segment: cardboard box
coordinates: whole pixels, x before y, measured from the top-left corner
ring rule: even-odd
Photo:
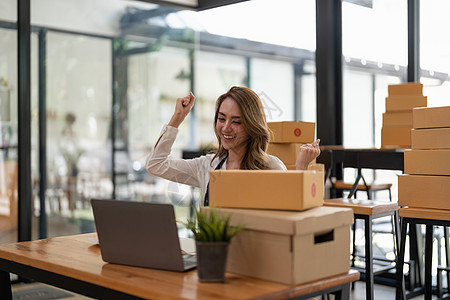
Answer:
[[[310,143],[314,141],[315,133],[315,123],[311,122],[269,122],[268,126],[271,132],[270,138],[270,142],[275,143]]]
[[[325,172],[325,169],[324,164],[316,164],[316,159],[314,159],[308,166],[308,170],[312,170]],[[289,170],[296,170],[296,165],[294,164],[292,165],[286,165],[288,171]]]
[[[389,96],[394,95],[408,95],[413,94],[422,95],[423,93],[423,85],[422,83],[418,83],[408,82],[410,83],[405,83],[392,85],[388,85],[388,94]]]
[[[235,226],[242,224],[247,228],[233,238],[230,245],[227,262],[227,271],[267,280],[288,284],[299,284],[339,274],[348,272],[350,265],[350,226],[353,222],[353,210],[345,208],[320,207],[301,212],[233,209],[218,209],[219,214],[231,215],[230,224]]]
[[[295,165],[298,154],[299,154],[300,148],[303,144],[299,143],[269,143],[267,151],[268,154],[273,155],[277,157],[286,165],[290,165],[294,164]]]
[[[427,96],[417,95],[402,95],[400,96],[392,96],[386,97],[385,110],[386,112],[409,111],[414,108],[421,107],[427,107]]]
[[[440,150],[404,150],[404,174],[429,175],[445,175],[450,176],[450,149],[444,149]]]
[[[421,208],[441,209],[450,210],[450,203],[449,199],[450,191],[450,176],[436,176],[414,175],[398,175],[398,206],[405,206]]]
[[[411,149],[450,149],[450,128],[436,128],[432,129],[411,129]]]
[[[413,109],[413,128],[433,128],[446,127],[450,127],[450,106],[445,106],[443,107],[437,107],[417,108]]]
[[[412,111],[403,111],[401,112],[389,112],[383,113],[383,121],[382,126],[385,127],[412,127],[413,123]]]
[[[382,127],[381,138],[381,148],[389,148],[393,146],[401,148],[410,148],[411,142],[411,127]]]
[[[239,208],[274,209],[285,210],[302,210],[323,205],[324,191],[324,173],[319,171],[291,171],[269,170],[214,170],[210,172],[209,193],[210,207]]]

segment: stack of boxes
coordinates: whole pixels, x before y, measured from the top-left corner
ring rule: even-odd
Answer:
[[[278,157],[286,166],[290,170],[296,170],[295,164],[300,148],[304,144],[314,142],[315,130],[315,123],[311,122],[269,122],[268,126],[271,133],[270,142],[267,151],[267,153]]]
[[[404,155],[404,173],[408,175],[399,175],[398,190],[399,195],[398,202],[399,206],[406,206],[418,208],[439,209],[450,210],[450,203],[449,199],[450,191],[450,106],[442,107],[418,108],[413,110],[413,125],[414,129],[411,132],[411,150],[405,150]]]
[[[404,83],[406,84],[388,85],[388,97],[386,97],[386,111],[383,115],[383,122],[381,136],[381,148],[410,148],[411,144],[410,134],[412,127],[412,109],[418,107],[427,107],[427,97],[423,95],[423,85],[420,83]]]
[[[303,171],[259,170],[215,170],[210,172],[209,194],[211,208],[202,208],[207,210],[213,208],[220,214],[231,215],[230,226],[244,225],[246,229],[231,240],[227,262],[227,271],[286,284],[299,284],[347,272],[350,267],[350,226],[353,222],[353,213],[351,209],[328,207],[323,207],[324,187],[324,175],[322,171],[310,170]],[[277,156],[287,165],[294,165],[300,145],[314,141],[314,123],[295,122],[270,123],[272,154]]]

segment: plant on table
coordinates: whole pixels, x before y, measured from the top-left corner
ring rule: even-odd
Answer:
[[[219,281],[224,282],[225,269],[229,242],[237,233],[244,229],[243,225],[235,226],[230,226],[231,215],[223,216],[213,209],[203,210],[195,210],[195,216],[194,220],[188,220],[186,226],[194,235],[196,242],[198,274],[200,281],[206,282],[210,281],[214,282]]]

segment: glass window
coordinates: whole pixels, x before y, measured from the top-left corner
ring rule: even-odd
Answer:
[[[276,121],[290,121],[294,120],[294,69],[293,64],[286,62],[256,58],[251,60],[250,69],[250,86],[260,97],[263,103],[265,109],[267,121],[269,122]]]
[[[0,52],[0,225],[0,243],[8,243],[17,241],[17,190],[18,186],[17,139],[17,129],[18,124],[17,113],[17,97],[18,93],[17,88],[17,31],[14,29],[0,28],[0,43],[2,49]],[[14,11],[16,7],[7,2],[0,4],[0,19],[4,17],[2,9]]]
[[[420,64],[422,71],[421,83],[424,83],[424,94],[428,100],[428,106],[446,106],[450,105],[450,49],[450,38],[446,31],[449,26],[448,12],[450,8],[450,2],[443,0],[436,0],[434,1],[420,1]]]
[[[387,95],[387,84],[398,83],[398,78],[404,75],[401,68],[407,66],[407,2],[400,0],[374,0],[371,8],[346,2],[342,2],[342,11],[343,53],[345,60],[343,83],[343,144],[347,147],[372,147],[382,142],[377,138],[382,128],[378,126],[384,111],[384,99]],[[375,74],[386,74],[389,73],[394,74],[386,77],[382,82],[385,86],[375,86]],[[395,72],[398,72],[398,77],[394,76]]]
[[[224,93],[233,86],[246,86],[247,74],[246,59],[240,56],[202,51],[198,51],[195,57],[195,82],[196,104],[195,110],[198,130],[196,146],[202,148],[208,148],[210,144],[216,144],[217,140],[213,130],[214,126],[213,122],[215,110],[215,103],[219,95]]]

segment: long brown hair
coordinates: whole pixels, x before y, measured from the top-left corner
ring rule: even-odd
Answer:
[[[241,119],[245,129],[249,136],[247,143],[247,148],[244,156],[241,162],[240,169],[251,170],[262,170],[268,168],[268,158],[266,152],[269,141],[269,133],[262,103],[258,95],[251,89],[244,87],[232,87],[229,91],[218,97],[216,103],[216,107],[214,121],[214,131],[218,140],[219,147],[213,159],[213,160],[217,157],[225,157],[229,152],[223,148],[220,136],[216,128],[219,110],[222,103],[228,97],[232,98],[239,106],[242,114]]]

